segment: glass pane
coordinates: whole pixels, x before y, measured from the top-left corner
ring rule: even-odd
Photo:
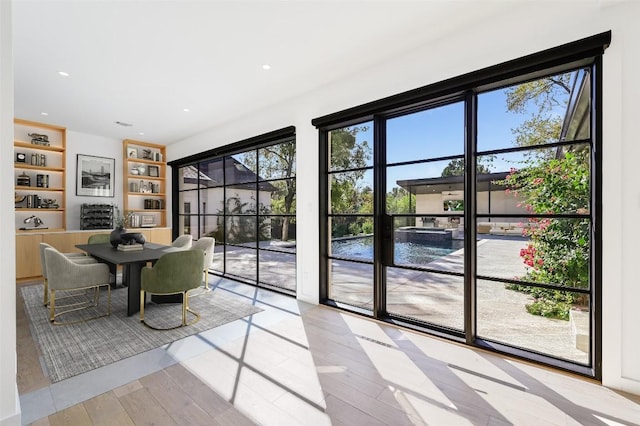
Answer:
[[[295,214],[296,210],[296,179],[283,180],[264,182],[260,184],[260,196],[261,208],[259,214],[267,214],[271,213],[278,214]]]
[[[226,245],[226,249],[225,270],[226,274],[229,274],[255,281],[257,280],[257,250],[244,247],[230,246]]]
[[[373,240],[371,236],[373,233],[373,216],[339,216],[330,218],[331,235],[331,246],[328,254],[343,257],[348,257],[369,260],[373,260],[373,249],[371,245]],[[361,237],[369,237],[367,239]]]
[[[478,223],[478,228],[484,227],[479,235],[477,266],[478,275],[521,280],[532,282],[587,289],[590,284],[589,266],[590,228],[588,219],[545,219],[531,218],[522,219],[518,222],[503,222],[497,221]]]
[[[223,159],[217,157],[216,159],[206,160],[198,164],[198,169],[192,168],[189,178],[195,182],[195,181],[199,182],[200,189],[201,188],[220,186],[224,184],[224,180]]]
[[[589,362],[590,321],[588,296],[571,292],[558,293],[540,288],[533,288],[528,292],[512,290],[505,283],[482,280],[477,281],[477,332],[480,337],[576,362],[585,364]]]
[[[331,263],[328,280],[329,284],[328,297],[337,302],[341,302],[349,305],[363,308],[369,310],[373,310],[373,265],[334,260]]]
[[[509,214],[525,213],[548,214],[588,214],[590,207],[590,182],[591,178],[590,165],[590,151],[587,144],[578,144],[565,151],[558,151],[547,157],[538,155],[530,156],[527,160],[520,154],[513,153],[509,156],[513,159],[520,156],[518,167],[513,167],[508,171],[498,174],[479,176],[477,187],[479,196],[478,213]]]
[[[261,223],[264,228],[265,229],[260,232],[270,238],[263,240],[259,246],[277,250],[295,252],[296,226],[296,218],[292,216],[269,216],[265,217],[260,217]]]
[[[402,213],[439,214],[454,211],[462,214],[464,210],[463,194],[464,184],[463,179],[464,167],[463,160],[452,160],[387,167],[387,213]]]
[[[257,178],[256,169],[256,151],[249,151],[247,152],[225,157],[224,161],[225,167],[224,174],[225,172],[225,184],[230,185],[228,184],[251,182],[256,182]]]
[[[237,215],[244,214],[256,214],[256,183],[251,183],[247,184],[228,185],[226,188],[226,213]]]
[[[198,220],[198,215],[179,215],[179,227],[180,233],[185,234],[190,234],[197,238],[198,226],[197,228]]]
[[[352,169],[369,167],[373,165],[373,122],[368,122],[360,125],[347,127],[330,131],[328,135],[329,142],[328,147],[330,155],[329,162],[329,170],[333,171],[338,170]]]
[[[264,180],[288,178],[295,176],[296,172],[296,146],[294,141],[278,144],[258,150],[258,161],[259,179]]]
[[[192,191],[178,192],[178,213],[181,214],[197,213],[198,201],[198,191]]]
[[[330,179],[331,213],[337,214],[344,213],[358,213],[373,214],[373,170],[362,170],[357,171],[331,174]]]
[[[256,226],[256,216],[226,216],[226,230],[225,228],[226,237],[224,241],[228,244],[240,244],[249,247],[256,247],[257,243]]]
[[[463,273],[464,267],[464,231],[458,222],[452,222],[448,228],[428,228],[405,225],[415,219],[411,217],[394,217],[394,256],[393,261],[394,265],[401,265],[423,267]]]
[[[386,125],[387,153],[387,163],[392,163],[442,157],[462,154],[464,150],[464,102],[456,103],[406,115],[388,120]]]
[[[584,70],[579,70],[546,77],[478,95],[478,150],[482,151],[519,146],[541,145],[566,140],[574,140],[589,137],[590,115],[589,73]]]
[[[259,277],[260,283],[267,284],[274,287],[281,288],[295,292],[296,288],[296,255],[279,252],[275,252],[259,250]]]
[[[200,207],[198,212],[201,214],[223,214],[223,209],[224,187],[212,187],[210,188],[202,189],[199,191],[200,197]],[[193,203],[192,210],[197,207],[197,200]]]
[[[224,217],[222,216],[205,215],[200,217],[201,222],[200,225],[200,235],[203,237],[214,237],[216,240],[216,244],[222,244],[225,242],[222,223],[223,224]],[[195,224],[195,218],[194,220],[194,226]]]
[[[464,281],[463,277],[423,272],[387,267],[387,309],[390,314],[404,317],[457,330],[464,330]]]

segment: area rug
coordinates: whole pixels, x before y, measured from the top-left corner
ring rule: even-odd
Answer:
[[[48,309],[42,305],[43,285],[22,286],[22,293],[30,323],[32,334],[40,349],[48,375],[52,382],[57,382],[186,337],[224,324],[258,312],[262,310],[238,298],[216,290],[189,298],[189,307],[201,315],[201,319],[195,324],[168,331],[156,331],[144,326],[139,320],[139,314],[127,316],[127,288],[118,288],[112,291],[111,315],[81,323],[69,325],[52,325],[48,319]],[[148,304],[145,310],[145,319],[158,326],[169,320],[178,325],[181,319],[181,303],[156,305]],[[84,318],[96,313],[85,310],[63,315],[61,319],[67,321]],[[100,295],[100,308],[103,313],[106,306],[107,293],[104,289]]]

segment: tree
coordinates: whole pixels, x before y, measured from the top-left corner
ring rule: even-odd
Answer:
[[[464,176],[464,168],[465,166],[464,159],[453,159],[448,164],[443,170],[440,177],[459,176]],[[490,170],[489,165],[493,158],[486,160],[487,164],[483,164],[479,161],[477,165],[477,174],[489,174]]]
[[[295,174],[296,147],[294,141],[277,144],[263,148],[258,151],[258,158],[254,155],[246,155],[242,160],[245,166],[252,170],[256,170],[262,179],[284,179],[273,183],[276,189],[272,195],[271,213],[288,215],[283,217],[283,221],[281,237],[282,241],[287,241],[289,233],[290,215],[294,212],[295,206],[295,180],[291,179]]]
[[[515,135],[515,144],[519,146],[530,146],[559,141],[562,124],[562,118],[557,114],[553,114],[559,109],[566,110],[567,104],[566,99],[570,91],[570,83],[573,73],[565,73],[558,75],[544,78],[510,87],[506,92],[507,96],[507,111],[520,114],[528,112],[531,116],[511,132]]]
[[[502,183],[507,187],[506,193],[514,195],[523,202],[529,212],[546,215],[571,213],[588,215],[590,202],[590,162],[589,149],[570,149],[556,159],[555,150],[548,150],[546,155],[529,157],[528,163],[519,170],[513,169]],[[519,252],[528,270],[524,278],[528,282],[559,285],[569,288],[589,288],[589,221],[582,219],[531,218],[525,232],[529,239],[527,246]],[[558,141],[560,137],[562,120],[555,109],[568,107],[569,83],[574,73],[566,73],[557,76],[549,77],[516,86],[507,90],[507,110],[518,113],[529,112],[530,116],[522,125],[511,131],[516,135],[515,144],[521,146],[533,146]],[[534,302],[526,306],[529,313],[568,320],[571,305],[587,303],[573,292],[509,284],[508,288],[529,293],[534,297]]]

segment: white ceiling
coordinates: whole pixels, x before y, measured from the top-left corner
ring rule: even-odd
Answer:
[[[498,11],[506,2],[462,0],[400,1],[179,1],[101,1],[13,0],[13,39],[14,45],[15,117],[62,125],[71,130],[121,139],[132,138],[169,144],[252,111],[294,97],[446,35],[457,28]],[[116,121],[133,124],[128,128],[115,125]],[[268,72],[261,68],[265,63],[273,67]],[[70,73],[69,77],[59,76],[58,71]]]

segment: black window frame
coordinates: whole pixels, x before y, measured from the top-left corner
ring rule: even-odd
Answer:
[[[328,243],[331,233],[326,220],[330,215],[328,209],[328,131],[367,121],[379,123],[392,116],[435,106],[457,98],[464,98],[466,102],[465,115],[475,116],[477,109],[477,94],[568,70],[586,67],[591,68],[591,99],[592,153],[591,190],[592,200],[590,218],[592,224],[591,237],[591,304],[595,312],[591,313],[591,349],[589,366],[584,366],[536,353],[476,339],[475,334],[475,294],[472,282],[477,276],[475,261],[476,255],[475,242],[477,233],[474,226],[469,227],[465,239],[465,311],[474,314],[465,316],[465,335],[462,341],[469,345],[504,353],[601,380],[602,348],[601,326],[602,290],[601,224],[602,208],[601,198],[602,186],[602,55],[611,42],[611,30],[589,37],[412,90],[341,111],[315,118],[311,122],[319,131],[319,162],[320,302],[340,307],[330,301],[327,293],[328,269],[331,260],[328,256]],[[464,212],[465,223],[475,223],[478,217],[475,204],[476,194],[476,168],[467,166],[464,177],[465,199],[469,206]],[[470,126],[465,129],[465,164],[475,164],[478,154],[476,150],[477,128]],[[384,290],[375,285],[373,317],[385,321],[394,322],[384,311]],[[376,234],[385,232],[384,218],[379,216],[383,201],[378,200],[374,227]],[[384,128],[374,128],[374,135],[383,139]],[[425,330],[412,324],[407,326],[442,336],[437,330]],[[378,280],[382,273],[379,269],[374,272],[374,280]],[[384,182],[384,176],[376,176],[374,182]],[[556,146],[563,146],[564,142],[557,142]],[[476,121],[465,119],[467,124]],[[378,162],[381,156],[378,152]]]

